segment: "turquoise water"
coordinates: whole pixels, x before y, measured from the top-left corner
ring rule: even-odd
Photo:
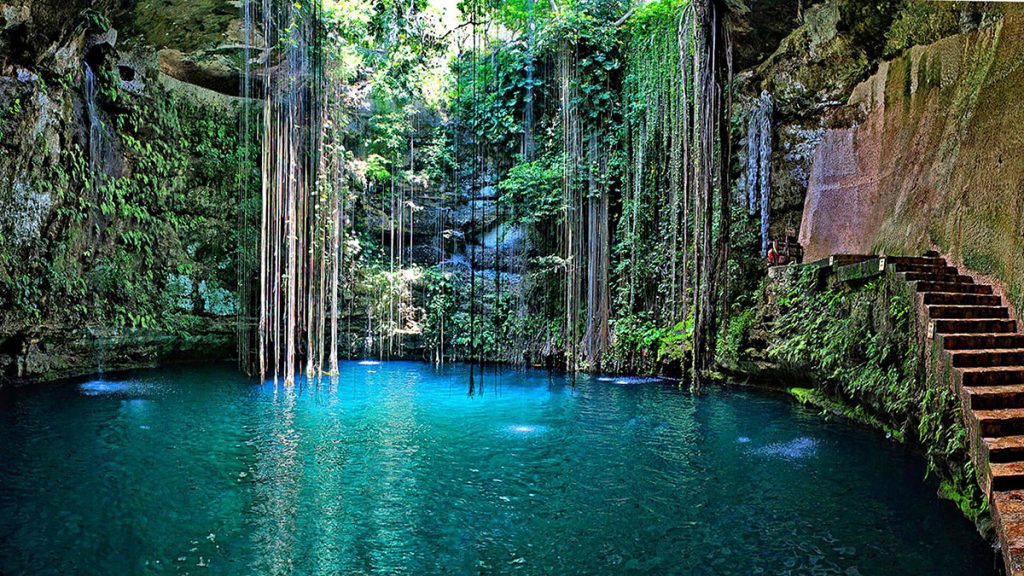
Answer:
[[[19,574],[837,574],[846,575],[995,574],[996,556],[950,503],[938,500],[920,457],[870,431],[831,421],[777,396],[719,388],[698,399],[660,382],[581,377],[575,382],[542,371],[489,373],[470,398],[465,366],[438,369],[418,363],[346,364],[338,381],[292,392],[248,381],[226,367],[148,371],[97,381],[0,391],[0,574]]]

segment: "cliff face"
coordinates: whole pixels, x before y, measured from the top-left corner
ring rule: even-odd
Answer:
[[[795,29],[779,43],[773,54],[738,75],[739,122],[744,124],[749,113],[748,99],[768,90],[775,102],[773,145],[771,152],[771,237],[799,233],[812,171],[862,174],[854,159],[839,148],[845,130],[865,125],[868,108],[850,99],[857,86],[887,67],[886,61],[898,60],[944,38],[972,34],[980,28],[990,28],[998,21],[1024,12],[1017,5],[984,3],[942,3],[913,0],[886,2],[865,2],[853,0],[826,0],[803,3]],[[745,168],[747,155],[744,138],[736,139],[739,144],[739,167]],[[818,231],[838,237],[855,229],[852,225],[846,229]],[[829,167],[815,166],[815,159],[827,156],[833,164]],[[850,218],[860,222],[864,217],[857,208],[851,208]],[[790,16],[779,14],[779,21],[788,21]]]
[[[830,0],[808,6],[800,12],[799,24],[768,57],[738,76],[741,94],[755,96],[766,90],[775,100],[774,129],[774,144],[771,154],[772,172],[771,176],[770,229],[772,238],[797,234],[807,187],[811,161],[825,131],[837,123],[845,123],[845,100],[853,87],[869,75],[878,54],[851,32],[859,17],[855,2],[844,0]],[[885,37],[886,27],[896,14],[889,14],[883,21],[872,26],[870,36]],[[740,138],[741,164],[745,165],[749,156]],[[741,114],[747,113],[743,105]]]
[[[239,152],[236,100],[206,89],[178,82],[161,72],[159,49],[103,14],[116,13],[106,3],[26,1],[0,7],[0,386],[4,381],[43,379],[152,363],[174,354],[226,357],[233,351],[230,315],[233,310]],[[131,15],[140,7],[122,3]]]
[[[25,0],[0,6],[0,386],[159,363],[171,359],[203,360],[232,358],[234,351],[234,313],[238,305],[239,216],[247,210],[250,223],[259,220],[259,203],[237,201],[246,178],[258,178],[258,150],[239,131],[239,84],[243,52],[239,4],[226,0],[140,0],[55,3],[50,0]],[[373,201],[382,185],[367,182],[365,140],[374,109],[364,78],[350,86],[352,187],[360,191],[350,213],[357,259],[345,309],[346,355],[380,354],[392,296],[407,310],[397,328],[396,356],[422,356],[421,328],[428,289],[417,273],[390,278],[388,268],[368,265],[392,244],[402,262],[430,267],[444,255],[458,275],[467,273],[468,245],[476,245],[480,267],[508,273],[516,262],[507,256],[495,263],[497,188],[492,169],[476,189],[440,190],[434,184],[414,178],[408,192],[407,220],[397,224],[386,206]],[[441,118],[425,107],[416,117],[415,151],[429,145]]]
[[[839,252],[917,253],[934,246],[962,265],[1000,280],[1018,310],[1024,302],[1024,161],[1020,154],[1024,147],[1024,108],[1019,103],[1024,90],[1024,11],[1019,10],[978,31],[949,37],[930,45],[911,48],[900,57],[880,65],[876,73],[854,89],[849,104],[862,119],[851,126],[827,130],[814,154],[800,231],[808,260]]]

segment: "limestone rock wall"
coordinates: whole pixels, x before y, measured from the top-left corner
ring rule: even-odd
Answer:
[[[917,253],[934,246],[960,264],[1001,281],[1017,310],[1024,302],[1024,108],[1024,10],[1018,10],[975,32],[949,37],[930,45],[911,48],[900,57],[882,64],[872,76],[854,89],[848,103],[862,119],[850,126],[827,130],[814,152],[799,234],[809,260],[840,252],[863,252]]]
[[[749,101],[766,89],[775,99],[770,233],[772,237],[798,233],[815,158],[827,148],[834,149],[835,142],[822,143],[826,133],[861,125],[865,120],[865,109],[850,103],[850,96],[856,87],[878,71],[887,60],[898,58],[912,46],[931,44],[941,39],[987,27],[1007,15],[1021,14],[1021,6],[1013,4],[942,2],[907,0],[896,2],[865,2],[861,0],[824,0],[817,2],[804,2],[800,5],[795,22],[791,13],[783,11],[773,15],[776,26],[791,21],[792,31],[777,46],[772,53],[738,75],[737,122],[745,125]],[[745,144],[738,137],[738,167],[744,168],[746,163]],[[741,44],[746,41],[740,35],[736,41]]]

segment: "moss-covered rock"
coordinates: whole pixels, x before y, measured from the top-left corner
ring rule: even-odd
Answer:
[[[861,287],[835,286],[821,289],[817,269],[796,269],[762,286],[760,303],[744,327],[733,335],[735,348],[742,352],[726,366],[751,376],[755,381],[785,388],[800,401],[819,406],[827,413],[849,418],[882,430],[893,439],[919,447],[927,457],[930,473],[937,473],[942,481],[942,495],[954,501],[966,515],[987,530],[988,523],[986,503],[980,491],[968,449],[968,435],[962,419],[960,401],[940,370],[933,366],[923,333],[924,317],[918,315],[909,286],[894,274],[885,275]]]
[[[91,354],[79,353],[81,332],[44,328],[59,325],[96,330],[143,330],[156,336],[149,339],[124,339],[122,357],[150,364],[170,349],[151,343],[164,337],[173,340],[204,333],[210,320],[233,314],[235,303],[239,168],[244,151],[238,137],[237,101],[200,88],[167,81],[160,73],[156,51],[126,42],[126,34],[116,33],[96,4],[58,21],[36,21],[43,3],[29,2],[23,11],[3,16],[10,25],[25,32],[39,25],[50,35],[50,48],[24,65],[0,68],[0,351],[0,380],[41,378],[95,368]]]

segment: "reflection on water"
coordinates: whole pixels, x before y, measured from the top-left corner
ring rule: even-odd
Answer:
[[[468,367],[350,362],[334,378],[289,388],[247,381],[227,368],[167,369],[117,379],[0,392],[0,574],[478,574],[991,574],[994,555],[951,504],[938,501],[920,458],[872,432],[822,420],[816,413],[774,397],[717,389],[697,398],[658,380],[579,376],[575,380],[539,371],[487,370],[475,374],[475,395],[467,396]]]
[[[512,436],[525,437],[539,435],[548,432],[548,427],[541,425],[519,424],[505,426],[505,431],[509,433]]]

